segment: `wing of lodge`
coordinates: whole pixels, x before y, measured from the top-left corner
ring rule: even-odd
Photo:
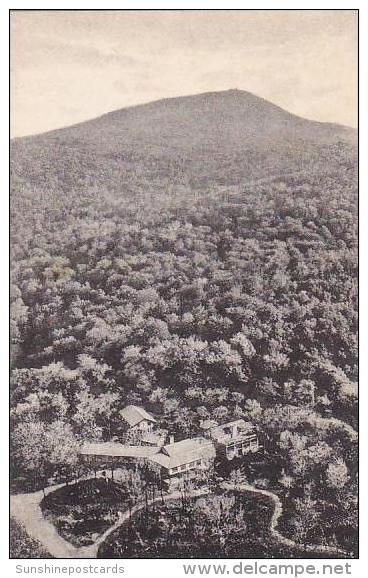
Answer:
[[[228,460],[258,451],[261,447],[258,437],[252,424],[242,419],[235,420],[221,425],[211,420],[201,421],[201,429],[204,435],[175,442],[172,435],[167,442],[167,432],[158,428],[156,419],[142,408],[131,405],[120,411],[128,434],[124,439],[124,443],[116,441],[84,443],[79,452],[84,462],[89,464],[96,469],[100,467],[109,467],[113,469],[122,465],[131,465],[136,468],[139,463],[148,462],[159,467],[161,479],[169,485],[174,485],[184,478],[188,479],[197,478],[212,467],[217,456]],[[129,433],[134,433],[134,437],[129,437]]]
[[[230,460],[234,458],[243,456],[251,452],[257,452],[260,448],[259,441],[253,424],[242,419],[239,419],[219,425],[215,422],[207,431],[210,438],[213,439],[216,445],[218,453]]]

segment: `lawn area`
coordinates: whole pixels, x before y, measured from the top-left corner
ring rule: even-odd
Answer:
[[[268,498],[264,496],[257,497],[249,496],[235,492],[223,492],[219,490],[209,496],[191,499],[185,499],[153,504],[134,515],[130,523],[125,524],[113,533],[101,546],[98,553],[98,558],[164,558],[216,558],[239,557],[249,558],[276,557],[291,557],[298,554],[286,550],[286,548],[275,544],[270,536],[269,525],[273,507]]]
[[[18,523],[14,520],[10,519],[10,550],[9,554],[11,559],[26,559],[30,558],[34,559],[39,558],[53,558],[43,547],[39,542],[29,537],[23,526]]]
[[[108,479],[97,478],[81,481],[71,485],[62,487],[44,498],[40,504],[45,518],[53,524],[62,537],[77,547],[89,545],[93,543],[99,535],[115,523],[119,516],[126,508],[125,504],[127,496],[124,488]]]

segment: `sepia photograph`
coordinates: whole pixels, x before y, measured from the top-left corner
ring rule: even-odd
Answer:
[[[358,556],[358,10],[348,9],[132,9],[20,10],[9,10],[10,55],[10,559],[298,559],[355,560]]]

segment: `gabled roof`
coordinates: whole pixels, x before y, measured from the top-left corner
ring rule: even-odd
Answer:
[[[140,438],[142,442],[155,446],[158,446],[159,448],[163,447],[164,444],[167,436],[167,432],[166,432],[160,431],[162,432],[152,432],[144,434],[141,438]]]
[[[95,443],[86,443],[81,447],[80,452],[81,455],[117,457],[147,458],[153,455],[159,451],[159,447],[137,446],[128,446],[115,442],[97,442]]]
[[[217,441],[227,440],[232,439],[237,439],[247,435],[254,431],[254,426],[251,422],[247,422],[242,418],[235,420],[211,428],[211,437]],[[232,434],[225,433],[225,429],[230,429]],[[236,429],[236,434],[233,438],[233,429]]]
[[[236,426],[241,427],[245,427],[250,422],[245,422],[245,420],[241,418],[234,420],[222,424],[218,427],[231,427]]]
[[[214,420],[210,419],[205,419],[200,422],[200,428],[204,430],[207,430],[212,428],[218,426],[218,422]]]
[[[199,436],[198,438],[188,439],[165,445],[160,452],[152,456],[151,460],[163,466],[168,469],[189,463],[201,459],[210,459],[215,457],[215,448],[213,443],[209,440]]]
[[[144,420],[150,421],[154,423],[156,422],[155,418],[145,410],[138,406],[133,405],[129,405],[120,411],[120,415],[126,420],[128,424],[132,427]]]

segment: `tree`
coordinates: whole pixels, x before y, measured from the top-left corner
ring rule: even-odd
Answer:
[[[49,477],[55,474],[60,475],[64,474],[68,476],[73,475],[77,460],[78,444],[69,425],[61,421],[56,421],[47,425],[39,421],[26,421],[18,424],[14,429],[12,438],[13,450],[13,472],[17,474],[23,472],[29,475],[35,484],[44,488]]]
[[[239,469],[232,470],[230,474],[229,480],[231,484],[233,484],[236,489],[240,489],[241,485],[247,484],[247,480],[245,475],[243,471],[242,470],[238,468]]]
[[[343,459],[339,457],[335,463],[331,463],[327,466],[326,473],[326,481],[327,485],[336,490],[339,490],[345,487],[349,479],[348,469]]]

